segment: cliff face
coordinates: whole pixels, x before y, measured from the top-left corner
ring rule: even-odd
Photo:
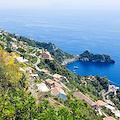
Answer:
[[[40,42],[36,42],[37,47],[43,47],[43,48],[48,50],[51,54],[52,55],[60,62],[62,63],[63,61],[67,59],[71,59],[75,57],[76,56],[65,52],[64,52],[53,44],[49,42],[50,43],[46,43],[42,42],[44,43]]]
[[[103,54],[95,54],[95,55],[91,53],[90,53],[87,49],[84,53],[80,54],[80,58],[78,59],[81,61],[85,61],[83,62],[88,61],[96,62],[107,63],[115,63],[115,62],[109,55]]]
[[[79,57],[75,57],[71,59],[65,59],[62,63],[62,65],[66,65],[73,62],[79,61]]]

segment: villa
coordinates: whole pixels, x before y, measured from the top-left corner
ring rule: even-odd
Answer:
[[[30,60],[24,59],[21,57],[16,57],[16,59],[20,62],[24,63],[28,63],[29,61]]]
[[[46,85],[48,85],[50,89],[55,87],[55,81],[54,81],[50,79],[46,79],[45,81]]]
[[[41,57],[44,58],[49,58],[49,55],[48,54],[44,52],[44,53],[41,54]]]
[[[117,120],[110,116],[108,117],[103,118],[103,120]]]
[[[66,100],[66,95],[64,91],[63,90],[63,89],[56,87],[57,88],[53,88],[51,91],[51,94],[57,96],[62,99],[65,100]]]
[[[14,50],[14,51],[18,48],[17,45],[13,44],[12,46],[12,50]]]

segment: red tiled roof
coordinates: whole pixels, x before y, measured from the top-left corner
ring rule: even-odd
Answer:
[[[86,102],[91,106],[93,106],[95,103],[86,96],[80,92],[74,92],[74,94],[73,95],[78,98],[78,99],[83,100]]]
[[[98,100],[97,102],[96,100],[96,104],[99,106],[104,106],[108,103],[103,102],[102,100]]]
[[[117,120],[113,118],[114,117],[109,116],[109,117],[104,118],[104,120]]]
[[[66,95],[63,89],[56,87],[55,88],[51,90],[51,93],[56,96],[57,95],[60,93]]]
[[[62,88],[62,87],[59,83],[55,82],[55,87],[57,87]]]

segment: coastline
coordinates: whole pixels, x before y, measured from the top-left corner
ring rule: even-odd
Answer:
[[[79,61],[79,57],[77,55],[77,57],[70,59],[65,59],[62,63],[62,65],[66,66],[66,65],[74,62]]]

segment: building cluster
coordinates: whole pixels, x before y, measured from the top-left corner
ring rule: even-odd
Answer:
[[[114,114],[116,117],[120,118],[120,111],[118,110],[116,110],[116,108],[110,105],[105,102],[101,101],[103,100],[99,100],[95,102],[94,102],[89,98],[80,92],[74,92],[74,94],[73,95],[79,99],[84,101],[88,103],[93,109],[98,111],[101,116],[102,114],[105,115],[105,114],[102,110],[101,106],[104,106],[106,109],[107,110]],[[109,118],[110,117],[107,117],[103,119],[105,120],[110,120],[107,118]],[[113,119],[114,120],[114,118],[111,117],[110,118],[112,118],[112,119],[109,119],[112,120]]]
[[[46,92],[50,91],[52,95],[57,96],[62,99],[65,100],[66,100],[66,94],[63,88],[65,88],[70,91],[61,81],[63,80],[69,83],[69,80],[64,76],[57,74],[51,75],[49,71],[42,68],[40,72],[44,72],[44,73],[49,75],[54,78],[52,79],[46,79],[40,84],[36,84],[36,85],[41,92]],[[120,111],[115,108],[113,103],[111,101],[107,100],[104,102],[101,100],[99,100],[95,102],[94,103],[91,99],[80,92],[74,92],[73,95],[79,99],[84,101],[89,104],[92,108],[98,111],[100,115],[104,114],[104,115],[106,114],[102,111],[101,106],[104,106],[106,109],[107,110],[114,114],[115,116],[120,118]],[[27,50],[28,49],[34,49],[40,52],[40,54],[39,58],[46,59],[54,60],[53,59],[51,55],[48,51],[41,49],[36,48],[31,46],[27,46],[21,41],[18,42],[16,38],[12,38],[12,41],[14,42],[8,42],[6,47],[10,47],[13,51],[15,51],[19,53],[17,50],[19,48],[23,48]],[[20,71],[24,71],[22,72],[27,73],[29,77],[35,80],[37,80],[39,79],[39,75],[35,73],[33,68],[29,67],[24,68],[26,69],[20,68]],[[120,88],[113,85],[109,85],[109,92],[114,92],[114,95],[116,95],[116,91]],[[22,58],[24,57],[19,57],[15,56],[18,62],[25,63],[25,64],[29,62],[29,60]],[[1,29],[0,34],[2,37],[3,33],[6,37],[8,34],[9,33]],[[90,76],[86,79],[89,81],[94,81],[96,77]],[[105,117],[104,120],[116,120],[113,117],[109,116],[110,117]],[[18,37],[19,35],[17,34],[14,36]]]
[[[110,92],[114,92],[114,95],[118,94],[115,92],[120,88],[115,86],[116,85],[109,85],[109,90]]]
[[[57,96],[62,99],[65,100],[66,100],[66,94],[63,89],[65,87],[61,85],[61,81],[58,81],[62,78],[57,77],[59,78],[57,80],[56,75],[56,74],[52,76],[54,76],[56,77],[52,77],[54,78],[54,80],[50,79],[46,79],[45,82],[45,83],[49,88],[51,90],[51,94],[55,96]],[[57,73],[57,75],[58,75],[58,74]]]

